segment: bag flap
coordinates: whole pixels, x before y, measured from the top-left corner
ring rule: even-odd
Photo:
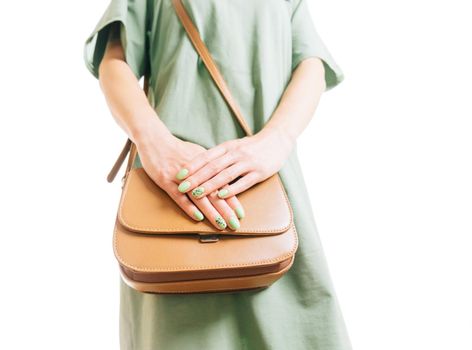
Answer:
[[[235,231],[229,228],[219,230],[209,223],[207,218],[200,222],[193,220],[177,205],[169,195],[152,181],[143,168],[131,168],[127,176],[120,201],[118,212],[118,219],[122,225],[131,231],[146,233],[173,234],[192,233],[248,234],[275,234],[287,231],[293,222],[292,210],[278,173],[244,191],[236,196],[243,206],[246,215],[240,222],[240,228]]]

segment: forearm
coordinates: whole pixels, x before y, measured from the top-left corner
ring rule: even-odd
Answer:
[[[324,76],[325,74],[322,62],[319,58],[313,57],[304,60],[299,64],[293,73],[290,81],[286,88],[276,109],[271,117],[259,134],[274,133],[278,135],[287,142],[293,144],[297,138],[306,127],[313,116],[318,105],[320,98],[326,87]]]
[[[112,33],[99,68],[99,82],[109,108],[115,120],[126,133],[132,141],[136,143],[143,142],[149,137],[155,137],[156,133],[164,137],[170,136],[170,132],[164,124],[158,117],[156,112],[149,103],[145,94],[134,74],[126,62],[120,41],[116,37],[116,33]]]

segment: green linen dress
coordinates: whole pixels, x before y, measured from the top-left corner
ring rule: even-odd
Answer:
[[[294,263],[289,272],[267,289],[242,293],[173,295],[146,294],[135,291],[120,280],[120,349],[149,350],[234,350],[238,349],[263,350],[346,350],[351,348],[343,318],[332,283],[318,234],[295,146],[284,166],[279,172],[294,210],[294,219],[299,237],[299,246]],[[323,59],[327,91],[343,81],[343,74],[315,29],[305,0],[184,0],[183,3],[222,73],[254,133],[261,129],[274,111],[295,67],[305,58],[314,56]],[[117,21],[121,22],[121,38],[127,61],[137,78],[150,74],[148,100],[170,131],[177,137],[210,148],[226,140],[243,137],[245,134],[231,113],[189,40],[176,15],[170,0],[112,0],[85,43],[84,56],[86,67],[98,79],[98,68],[104,52],[110,23]],[[137,156],[135,167],[142,166]]]

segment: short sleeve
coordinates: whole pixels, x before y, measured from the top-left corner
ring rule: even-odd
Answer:
[[[148,68],[149,62],[148,54],[150,14],[152,13],[149,0],[110,0],[109,4],[102,16],[99,20],[91,34],[87,37],[84,46],[84,58],[87,69],[98,79],[98,69],[104,54],[109,35],[110,24],[114,22],[120,22],[120,37],[124,52],[126,61],[138,80],[145,75]]]
[[[304,59],[310,57],[317,57],[322,60],[325,71],[326,91],[336,86],[344,79],[344,75],[341,69],[336,62],[318,33],[313,23],[307,4],[307,0],[292,0],[294,4],[291,21],[292,31],[292,71]]]

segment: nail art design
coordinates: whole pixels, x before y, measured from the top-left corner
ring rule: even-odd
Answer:
[[[231,228],[236,230],[237,229],[240,227],[239,221],[235,218],[237,217],[231,217],[229,220],[229,225]]]
[[[198,221],[202,221],[204,219],[204,215],[198,210],[195,210],[193,214],[194,214],[194,216]]]
[[[182,168],[182,170],[181,168],[177,174],[176,173],[176,178],[179,180],[181,180],[185,178],[188,174],[189,173],[188,169],[184,168]]]
[[[203,194],[205,190],[204,191],[204,187],[200,186],[196,188],[192,191],[192,194],[194,197],[198,197],[202,195]]]
[[[221,198],[225,198],[229,193],[228,189],[221,189],[218,193],[218,197]]]
[[[240,206],[235,209],[235,211],[239,219],[240,219],[244,218],[245,214],[243,207]]]
[[[190,187],[190,182],[188,181],[183,181],[183,182],[179,184],[178,189],[179,191],[183,193],[184,192]]]
[[[227,225],[225,221],[221,215],[218,215],[215,219],[216,222],[219,227],[223,229],[226,228]]]

